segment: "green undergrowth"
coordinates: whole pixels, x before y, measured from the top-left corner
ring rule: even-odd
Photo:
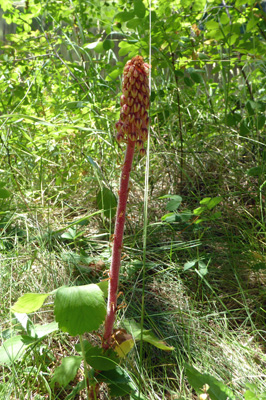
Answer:
[[[145,288],[144,328],[152,330],[157,336],[175,349],[168,353],[143,343],[142,364],[138,363],[140,344],[136,345],[122,365],[139,385],[139,379],[146,399],[192,398],[193,392],[186,371],[187,365],[193,365],[199,372],[208,374],[227,385],[237,398],[243,398],[248,384],[255,385],[260,394],[265,389],[265,310],[263,306],[265,299],[263,270],[259,269],[257,259],[262,260],[263,256],[257,243],[247,243],[251,238],[251,231],[246,238],[235,234],[235,230],[245,231],[246,215],[239,213],[238,217],[244,223],[229,227],[226,223],[218,225],[209,221],[201,230],[189,225],[182,233],[175,224],[157,220],[149,223],[147,234],[147,255],[143,282],[142,243],[142,230],[137,231],[131,218],[127,224],[120,284],[119,306],[117,325],[123,327],[124,318],[133,318],[136,322],[140,322],[143,283]],[[14,213],[2,239],[6,247],[1,256],[1,288],[3,301],[1,330],[3,341],[21,332],[21,326],[9,309],[24,292],[47,293],[61,286],[82,285],[106,279],[111,255],[108,228],[113,224],[100,218],[96,209],[80,218],[68,216],[67,220],[61,217],[68,214],[68,208],[55,209],[43,207],[43,211],[49,215],[53,224],[46,224],[31,213]],[[75,353],[75,340],[57,331],[26,352],[20,361],[8,366],[2,366],[1,398],[44,398],[48,394],[51,399],[60,399],[68,395],[74,382],[64,389],[50,389],[51,374],[60,361],[59,354]],[[51,323],[54,319],[50,302],[43,309],[30,316],[35,324]],[[191,268],[184,270],[185,264],[197,259],[207,264],[208,272],[203,276],[193,263]],[[157,205],[161,204],[161,216],[165,215],[167,200],[158,200]],[[90,335],[90,341],[97,342],[97,335]],[[129,212],[134,211],[134,204],[129,204]]]

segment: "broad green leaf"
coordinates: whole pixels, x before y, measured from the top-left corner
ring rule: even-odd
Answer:
[[[246,122],[246,120],[245,120],[241,122],[240,127],[240,134],[243,136],[248,135],[250,132],[250,130]]]
[[[133,349],[134,345],[134,340],[132,339],[128,339],[121,343],[116,345],[114,349],[117,354],[120,358],[123,358]]]
[[[206,205],[211,201],[211,197],[206,197],[208,198],[203,198],[200,202],[201,205]]]
[[[195,83],[204,83],[204,81],[202,77],[199,73],[195,72],[191,72],[190,75],[192,79]]]
[[[165,351],[170,351],[174,350],[174,347],[172,346],[167,345],[166,343],[156,337],[152,331],[148,330],[144,330],[142,336],[142,340],[149,343],[158,348]],[[136,340],[141,339],[141,333],[139,336],[134,339]]]
[[[117,201],[116,197],[112,191],[108,188],[107,187],[103,187],[98,193],[96,199],[97,205],[99,209],[99,210],[103,210],[104,216],[108,218],[112,218],[114,217],[116,213]]]
[[[211,210],[222,201],[222,197],[218,197],[212,198],[209,197],[202,199],[200,202],[201,205],[206,207],[209,210]]]
[[[151,11],[151,22],[155,22],[158,18],[156,12],[157,11]],[[149,18],[149,14],[146,18],[148,19]]]
[[[205,61],[210,59],[209,55],[204,53],[199,53],[198,56],[200,60],[204,60]]]
[[[89,350],[93,348],[94,346],[87,340],[83,340],[83,349],[85,353]],[[83,354],[81,346],[80,342],[79,344],[78,342],[75,346],[75,350],[81,355]]]
[[[138,16],[136,17],[143,18],[144,18],[146,11],[145,5],[143,4],[142,0],[134,0],[134,13]]]
[[[169,211],[173,211],[177,210],[180,205],[182,201],[182,197],[181,197],[177,195],[173,195],[172,197],[171,195],[171,200],[167,203],[166,208]]]
[[[3,188],[0,188],[0,197],[1,199],[5,199],[9,197],[10,197],[11,193],[7,190]]]
[[[204,11],[204,8],[207,0],[195,0],[192,5],[192,10],[193,12],[198,11]]]
[[[134,29],[141,25],[143,25],[143,20],[139,18],[135,18],[127,22],[126,26],[128,27],[126,28],[133,29]]]
[[[199,207],[195,209],[194,208],[193,213],[195,215],[200,215],[207,209],[204,207]]]
[[[246,383],[246,387],[249,389],[245,391],[244,395],[244,399],[247,400],[262,400],[266,399],[266,391],[265,391],[261,393],[258,388],[257,385],[250,383]]]
[[[250,389],[252,391],[257,392],[258,390],[257,386],[254,384],[250,383],[246,383],[246,387]]]
[[[209,386],[208,393],[212,400],[235,400],[235,397],[231,389],[227,387],[227,386],[210,375],[206,374],[202,374],[194,368],[192,366],[186,365],[186,375],[189,383],[192,387],[197,393],[198,395],[203,392],[202,387],[207,384]]]
[[[119,45],[120,49],[118,54],[120,54],[118,55],[122,57],[123,56],[124,56],[130,52],[138,50],[137,49],[137,48],[134,44],[130,44],[127,42],[123,41],[119,43]]]
[[[118,397],[132,395],[135,391],[134,386],[133,388],[131,384],[109,384],[110,396],[113,397]]]
[[[61,236],[61,237],[65,239],[74,240],[77,234],[75,227],[73,230],[73,228],[69,228],[66,233],[65,231]]]
[[[178,70],[174,70],[176,71],[174,72],[177,77],[181,77],[181,79],[184,75],[184,71],[183,71],[179,69],[176,69]]]
[[[123,323],[127,331],[133,336],[135,340],[142,340],[147,342],[162,350],[169,351],[170,351],[174,350],[174,347],[170,346],[169,346],[164,342],[155,336],[153,332],[149,330],[143,330],[141,333],[141,326],[138,324],[133,320],[125,320]]]
[[[253,392],[249,390],[248,390],[246,391],[245,391],[244,395],[244,399],[247,400],[260,400],[260,397],[256,397],[258,396]]]
[[[259,176],[266,172],[266,167],[262,165],[260,166],[256,166],[251,168],[247,170],[247,175],[252,176]]]
[[[54,304],[54,313],[60,329],[65,332],[67,332],[72,336],[81,335],[86,332],[97,330],[104,320],[106,313],[106,305],[104,299],[104,295],[100,288],[95,284],[91,284],[87,285],[75,287],[60,288],[56,293]]]
[[[246,31],[248,32],[252,31],[253,28],[256,27],[256,26],[259,22],[259,18],[255,17],[254,16],[253,14],[250,19],[249,17],[249,19],[246,27]]]
[[[251,116],[255,114],[256,108],[256,103],[254,101],[248,100],[246,103],[246,105],[249,115],[251,115]]]
[[[31,337],[35,339],[38,337],[35,331],[35,326],[33,322],[31,320],[26,313],[14,313],[15,318],[17,319],[25,331],[27,336]]]
[[[229,23],[230,21],[230,19],[226,12],[223,12],[221,16],[220,17],[220,22],[224,25]]]
[[[206,264],[202,261],[199,261],[198,264],[198,269],[199,275],[204,276],[208,273],[208,269]]]
[[[222,201],[222,197],[214,197],[216,198],[211,198],[210,200],[205,202],[205,200],[204,198],[201,202],[200,200],[200,204],[205,204],[209,210],[211,210]],[[207,198],[206,199],[207,201]]]
[[[237,39],[239,39],[239,34],[232,34],[234,35],[230,35],[227,40],[227,41],[230,46],[234,45]]]
[[[121,75],[122,71],[119,69],[117,69],[109,73],[105,79],[107,80],[105,81],[110,81],[114,80]]]
[[[123,11],[125,12],[121,12],[115,15],[114,20],[116,21],[125,22],[130,20],[134,18],[135,14],[135,11]]]
[[[209,30],[215,30],[219,29],[219,23],[213,20],[209,20],[211,21],[207,21],[205,25],[208,31]]]
[[[27,330],[27,326],[30,320],[27,314],[25,313],[16,313],[15,311],[14,315],[15,317],[21,325],[26,332]]]
[[[100,41],[94,49],[95,52],[98,53],[103,53],[105,51],[104,46],[104,42]]]
[[[131,379],[128,375],[121,367],[117,366],[116,368],[109,371],[100,372],[98,376],[97,374],[97,378],[100,382],[104,382],[107,383],[110,390],[110,397],[112,396],[116,397],[121,396],[125,396],[129,394],[133,395],[132,394],[136,391],[132,383]]]
[[[194,267],[198,261],[199,260],[194,259],[196,260],[189,261],[184,264],[184,271],[188,270]]]
[[[13,364],[14,362],[19,360],[24,354],[30,345],[36,342],[36,339],[33,338],[28,336],[18,335],[17,335],[5,341],[0,348],[0,365],[7,364]]]
[[[104,281],[99,281],[101,282],[97,283],[97,285],[102,291],[105,297],[107,298],[108,294],[108,288],[109,284],[108,280],[102,280]]]
[[[103,43],[103,49],[107,51],[114,48],[114,42],[113,40],[105,39]]]
[[[258,130],[260,130],[264,128],[265,124],[265,122],[266,120],[264,115],[259,115],[256,120],[256,126]]]
[[[185,78],[184,76],[184,81],[187,86],[191,87],[195,84],[194,83],[191,79],[186,76]]]
[[[93,50],[98,53],[103,53],[106,49],[104,47],[104,42],[102,41],[95,41],[97,42],[90,43],[84,46],[84,48],[88,49]]]
[[[98,347],[92,347],[86,351],[86,360],[89,365],[96,370],[105,371],[111,370],[115,368],[119,363],[119,359],[115,353],[114,350],[110,349],[106,351],[102,348]]]
[[[80,366],[82,360],[82,356],[71,356],[63,358],[61,365],[55,369],[51,383],[52,388],[56,382],[57,383],[61,386],[65,387],[74,379]]]
[[[99,43],[101,41],[95,41],[97,42],[93,42],[88,44],[84,46],[84,48],[91,49],[95,49]]]
[[[182,201],[182,197],[178,195],[174,195],[169,194],[161,196],[160,195],[159,199],[169,199],[174,200],[178,202],[179,202],[179,205]]]
[[[226,117],[226,124],[229,126],[235,126],[240,122],[241,118],[242,117],[238,114],[234,113],[229,113]]]
[[[168,213],[161,217],[161,220],[166,222],[169,223],[173,223],[177,221],[177,214],[175,213]]]
[[[249,382],[245,384],[247,388],[251,390],[252,391],[257,394],[259,391],[259,390],[256,384],[252,383],[249,383]],[[266,393],[266,392],[261,393],[265,395]]]
[[[34,329],[35,333],[38,338],[41,338],[50,334],[54,332],[58,331],[59,327],[58,328],[58,323],[54,321],[55,322],[48,323],[43,325],[39,324],[34,325]]]
[[[108,371],[100,372],[99,375],[99,381],[102,382],[110,383],[123,384],[130,382],[130,378],[129,375],[119,366],[117,366],[113,369]]]
[[[30,313],[34,312],[40,308],[43,304],[46,299],[51,293],[46,294],[32,293],[27,293],[23,295],[22,295],[12,307],[11,310],[12,312],[21,313]]]
[[[184,210],[184,211],[178,214],[178,215],[181,219],[182,222],[188,222],[191,218],[193,214],[192,213],[190,210]]]

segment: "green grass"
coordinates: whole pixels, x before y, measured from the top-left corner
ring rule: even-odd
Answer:
[[[264,237],[257,231],[258,219],[253,217],[247,206],[242,205],[232,210],[230,200],[222,202],[222,217],[217,223],[207,222],[201,230],[194,230],[193,225],[184,230],[160,222],[160,216],[165,215],[164,203],[155,196],[151,200],[151,216],[147,230],[145,285],[144,327],[152,330],[160,338],[176,349],[171,352],[164,352],[144,343],[141,364],[138,343],[122,365],[136,381],[136,386],[141,380],[143,392],[147,399],[188,399],[194,396],[185,374],[186,363],[220,380],[230,387],[238,398],[243,398],[247,383],[254,383],[261,393],[265,388],[265,279],[263,270],[256,270],[257,260],[263,263],[264,257],[261,245]],[[9,309],[21,294],[28,292],[49,292],[62,285],[84,284],[106,278],[111,252],[108,237],[109,223],[96,216],[76,228],[83,233],[74,241],[60,237],[67,230],[68,224],[82,217],[83,208],[79,206],[75,199],[85,197],[83,192],[77,192],[71,201],[58,203],[51,206],[28,203],[33,212],[19,211],[19,204],[2,231],[2,238],[5,248],[1,256],[1,287],[2,295],[1,324],[2,338],[6,339],[21,330]],[[1,398],[5,399],[14,398],[59,399],[70,393],[70,388],[56,393],[49,386],[53,369],[59,364],[62,356],[74,352],[74,340],[57,332],[49,337],[15,364],[2,367]],[[135,206],[139,188],[135,187],[132,191],[128,212],[133,217],[127,222],[120,286],[122,293],[119,299],[127,305],[118,312],[118,325],[123,323],[123,318],[133,318],[140,323],[143,278],[141,257],[142,253],[141,205]],[[196,270],[183,271],[184,263],[192,259],[203,257],[208,263],[208,274],[203,278],[199,277]],[[47,323],[54,318],[49,305],[31,317],[35,323]],[[192,208],[197,204],[193,196],[183,196],[186,208],[190,203]],[[84,215],[93,213],[96,209],[92,209]]]

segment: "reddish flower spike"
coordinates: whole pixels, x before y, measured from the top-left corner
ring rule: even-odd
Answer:
[[[126,63],[123,74],[124,75],[122,91],[122,96],[120,97],[121,107],[120,119],[116,126],[118,132],[123,134],[123,139],[126,142],[130,141],[132,142],[136,142],[136,146],[140,151],[143,156],[144,154],[144,150],[143,143],[147,140],[148,134],[147,128],[149,120],[147,110],[149,107],[149,88],[148,81],[149,65],[143,62],[143,58],[141,56],[137,56],[130,60]],[[120,142],[122,139],[118,134],[117,140]]]

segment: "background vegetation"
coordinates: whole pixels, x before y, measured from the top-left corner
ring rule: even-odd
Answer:
[[[21,294],[28,292],[49,292],[63,285],[79,285],[106,279],[110,259],[114,212],[109,213],[109,205],[115,205],[120,171],[123,160],[123,147],[115,142],[115,123],[119,118],[122,70],[126,61],[137,54],[149,59],[149,21],[151,17],[151,43],[152,77],[150,119],[150,166],[148,223],[143,250],[143,195],[145,177],[145,158],[135,159],[128,210],[121,281],[120,307],[117,326],[123,326],[124,318],[132,318],[139,323],[143,312],[145,326],[175,349],[171,352],[164,352],[146,343],[133,349],[123,366],[137,386],[141,382],[143,399],[189,399],[201,394],[193,379],[191,367],[218,380],[231,390],[223,398],[261,399],[266,397],[265,315],[266,299],[265,212],[266,10],[264,1],[172,0],[152,1],[150,15],[148,2],[144,0],[84,1],[27,1],[23,3],[1,0],[4,26],[12,24],[14,32],[1,41],[0,64],[0,141],[0,225],[1,329],[2,343],[27,328],[11,313],[10,308]],[[16,360],[3,360],[3,345],[0,351],[1,370],[0,395],[1,399],[66,399],[77,381],[63,388],[51,387],[51,376],[64,354],[74,352],[75,338],[56,332],[30,347]],[[29,316],[35,325],[53,321],[51,306],[48,302],[42,311]],[[97,335],[90,335],[90,340],[97,341]],[[209,398],[202,385],[202,396]],[[101,398],[109,398],[103,390]],[[143,292],[146,306],[142,307]],[[143,267],[143,251],[146,255]]]

